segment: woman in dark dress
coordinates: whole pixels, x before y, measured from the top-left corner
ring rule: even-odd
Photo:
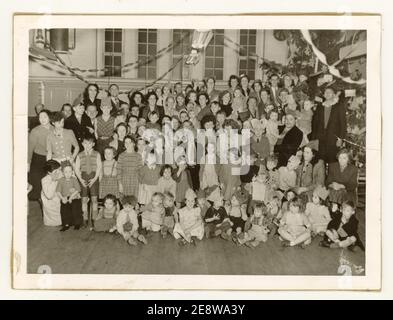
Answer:
[[[86,110],[88,106],[92,104],[96,106],[98,111],[99,109],[100,111],[101,104],[101,100],[97,98],[99,92],[99,88],[97,84],[88,84],[83,93],[83,105],[85,106]]]
[[[350,153],[347,149],[343,149],[338,152],[337,157],[338,161],[333,163],[329,164],[328,171],[328,175],[326,181],[326,185],[329,189],[330,193],[329,196],[329,200],[340,204],[346,201],[352,201],[356,206],[357,202],[358,169],[351,163],[351,157]]]
[[[278,167],[286,166],[289,159],[291,155],[295,155],[303,139],[303,133],[296,125],[296,116],[295,112],[287,112],[285,119],[285,127],[280,134],[286,134],[282,140],[281,144],[277,144],[274,149],[278,154]]]
[[[333,88],[327,87],[324,91],[325,101],[317,106],[312,121],[312,131],[310,136],[310,140],[319,140],[319,152],[322,159],[327,163],[331,163],[336,161],[336,155],[342,144],[342,139],[346,138],[347,129],[346,114],[346,108],[342,101],[337,97]]]

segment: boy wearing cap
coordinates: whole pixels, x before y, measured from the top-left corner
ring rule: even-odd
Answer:
[[[213,236],[219,236],[223,232],[224,232],[230,228],[230,224],[228,216],[226,211],[223,205],[223,198],[221,194],[217,194],[215,198],[212,198],[213,204],[207,211],[204,219],[206,224],[205,225],[205,237],[210,238]]]

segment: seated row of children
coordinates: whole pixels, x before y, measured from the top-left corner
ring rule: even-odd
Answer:
[[[149,232],[158,232],[165,238],[170,235],[179,240],[179,245],[197,244],[198,240],[220,237],[226,240],[232,240],[237,244],[255,248],[277,234],[283,246],[300,246],[304,249],[317,235],[324,238],[319,244],[324,247],[336,248],[340,247],[353,249],[357,245],[364,250],[357,231],[358,221],[355,216],[355,205],[351,202],[345,202],[341,206],[336,203],[331,203],[328,208],[325,204],[328,191],[323,187],[317,187],[313,193],[312,202],[308,202],[305,207],[300,198],[294,195],[292,191],[288,192],[281,202],[276,196],[267,204],[262,202],[254,203],[252,212],[249,216],[246,209],[251,203],[246,191],[239,190],[233,195],[229,204],[225,204],[218,188],[207,198],[204,192],[195,193],[192,189],[187,189],[185,206],[179,209],[175,205],[174,195],[169,192],[153,194],[151,201],[147,206],[140,207],[135,196],[125,196],[121,202],[122,210],[114,195],[106,195],[104,205],[94,221],[94,230],[98,232],[118,232],[128,244],[135,245],[139,242],[146,244]]]
[[[85,150],[77,157],[74,167],[71,163],[63,163],[63,177],[58,180],[57,193],[61,201],[62,232],[66,230],[72,225],[77,229],[88,220],[88,204],[90,200],[92,228],[97,231],[117,231],[131,244],[136,244],[136,239],[146,244],[147,240],[142,231],[161,232],[164,238],[170,233],[183,244],[196,243],[196,239],[215,237],[219,236],[227,240],[231,239],[238,244],[254,247],[268,240],[268,235],[273,236],[277,233],[285,246],[307,246],[316,235],[321,235],[325,239],[319,244],[330,247],[352,247],[356,244],[363,248],[357,233],[358,222],[354,215],[356,206],[350,202],[342,204],[341,211],[336,203],[332,203],[329,210],[325,203],[330,192],[324,187],[318,186],[309,198],[298,197],[292,188],[296,166],[299,161],[295,155],[290,158],[287,166],[274,170],[274,158],[268,159],[266,167],[262,165],[249,184],[234,185],[229,198],[225,199],[227,185],[222,184],[206,188],[195,193],[190,187],[180,191],[184,192],[183,201],[178,201],[178,186],[172,178],[174,169],[168,164],[161,169],[154,164],[147,164],[143,167],[136,167],[139,173],[153,168],[154,173],[162,175],[154,189],[147,185],[137,185],[143,192],[137,195],[124,195],[124,185],[119,192],[119,174],[106,175],[98,153],[92,150],[95,142],[87,138],[83,142]],[[112,172],[114,167],[113,152],[105,152],[105,161],[112,162]],[[98,212],[98,196],[104,198],[104,207]],[[174,171],[181,171],[182,165]],[[132,183],[133,179],[128,179],[128,184]]]

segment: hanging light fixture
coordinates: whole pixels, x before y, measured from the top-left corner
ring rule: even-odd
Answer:
[[[188,65],[195,65],[199,62],[200,56],[200,52],[206,48],[213,36],[213,31],[209,29],[210,30],[206,30],[196,29],[193,34],[193,39],[191,47],[191,51],[187,58],[185,63]]]

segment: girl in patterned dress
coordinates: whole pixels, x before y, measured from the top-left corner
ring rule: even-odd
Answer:
[[[115,126],[115,120],[113,116],[111,116],[112,107],[109,101],[109,103],[101,105],[102,115],[97,117],[96,122],[95,134],[97,141],[97,150],[103,157],[105,147],[108,146],[112,139],[113,133]]]
[[[117,177],[117,163],[114,158],[116,153],[113,147],[108,146],[104,150],[104,156],[105,160],[103,161],[102,168],[99,180],[99,198],[104,199],[108,194],[112,194],[117,198],[119,198],[119,189]]]
[[[293,246],[300,245],[303,247],[311,243],[310,223],[308,218],[304,213],[300,211],[302,206],[301,200],[296,197],[292,199],[289,205],[289,211],[285,212],[280,222],[280,226],[278,230],[280,237],[284,242],[283,243],[284,246]]]
[[[161,169],[157,162],[156,155],[153,153],[147,153],[145,163],[139,172],[139,184],[140,182],[138,197],[138,203],[145,205],[151,202],[153,194],[157,192],[157,185],[160,177],[160,173]]]
[[[138,196],[139,186],[139,171],[142,166],[142,158],[140,154],[136,152],[135,147],[136,144],[134,139],[128,135],[124,140],[126,151],[121,154],[118,159],[117,166],[117,178],[119,185],[119,193],[124,196],[128,196],[132,195],[136,197]]]

